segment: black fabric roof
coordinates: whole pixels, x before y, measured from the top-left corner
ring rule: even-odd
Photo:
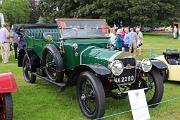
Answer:
[[[58,27],[57,24],[15,24],[13,25],[14,29],[24,28],[22,29],[35,28],[57,28]]]

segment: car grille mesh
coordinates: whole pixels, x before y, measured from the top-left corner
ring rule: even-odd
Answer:
[[[122,62],[125,68],[128,64],[130,65],[133,66],[136,66],[136,62],[135,58],[124,58],[119,60],[123,61]]]

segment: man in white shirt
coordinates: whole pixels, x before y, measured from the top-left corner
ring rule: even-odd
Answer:
[[[2,59],[2,63],[6,64],[7,63],[9,62],[10,52],[10,35],[8,30],[9,28],[9,26],[6,22],[0,30],[0,39],[1,49]]]

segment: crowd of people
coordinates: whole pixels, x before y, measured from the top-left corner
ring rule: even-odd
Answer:
[[[143,35],[141,31],[140,32],[140,27],[130,28],[129,30],[129,27],[128,27],[117,29],[113,27],[114,28],[110,28],[110,35],[109,33],[110,39],[110,44],[112,49],[123,51],[129,52],[134,54],[135,55],[141,55],[141,48],[143,44]]]
[[[2,63],[7,64],[9,62],[10,54],[11,43],[13,42],[13,43],[15,58],[17,61],[18,55],[19,55],[24,54],[24,50],[26,46],[25,43],[24,39],[23,30],[20,28],[13,28],[12,26],[11,30],[9,24],[5,23],[0,29],[0,44],[2,59]],[[19,50],[19,54],[18,53]]]

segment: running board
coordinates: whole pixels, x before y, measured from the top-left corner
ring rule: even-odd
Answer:
[[[39,75],[36,73],[31,73],[36,76],[49,82],[57,86],[61,87],[65,87],[66,85],[66,83],[59,83],[52,81],[46,77],[43,77]]]

